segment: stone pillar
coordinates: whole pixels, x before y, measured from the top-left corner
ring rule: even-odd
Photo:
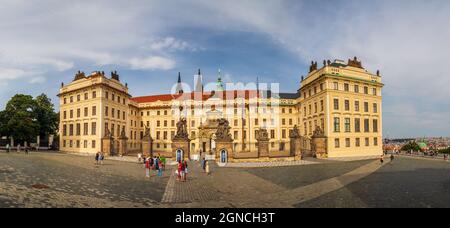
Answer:
[[[328,157],[327,150],[327,138],[324,134],[323,130],[319,127],[317,127],[313,134],[311,144],[311,150],[314,155],[318,158],[326,158]]]
[[[303,160],[301,138],[300,133],[297,127],[297,125],[295,125],[293,129],[290,132],[290,136],[289,134],[290,140],[290,156],[295,158],[293,159],[295,160]]]
[[[128,138],[126,137],[121,137],[123,136],[119,137],[119,145],[118,152],[120,156],[126,155],[127,153],[127,142]]]
[[[259,129],[257,135],[257,139],[258,143],[257,147],[258,155],[259,158],[264,157],[269,157],[269,140],[268,133],[266,129]]]
[[[142,151],[143,155],[148,156],[154,157],[153,156],[153,140],[150,135],[143,137],[142,146]]]
[[[111,154],[112,148],[113,138],[109,137],[106,137],[102,138],[102,143],[101,152],[106,156],[110,156]]]
[[[172,159],[173,157],[176,161],[177,155],[177,151],[181,149],[183,152],[182,160],[190,160],[190,140],[188,139],[173,139],[172,142]]]

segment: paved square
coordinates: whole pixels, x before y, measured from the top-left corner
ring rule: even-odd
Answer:
[[[150,179],[145,179],[145,172],[142,163],[106,160],[104,165],[96,166],[92,157],[54,153],[8,154],[0,152],[0,207],[450,207],[450,163],[442,161],[433,161],[422,159],[397,157],[394,162],[381,166],[377,160],[354,161],[350,162],[317,160],[308,164],[294,166],[246,168],[229,167],[225,168],[211,164],[212,173],[207,176],[200,168],[198,162],[190,162],[188,178],[188,182],[177,182],[174,173],[174,166],[168,166],[162,177],[157,177],[153,171]]]

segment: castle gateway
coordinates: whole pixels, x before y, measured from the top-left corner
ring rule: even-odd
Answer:
[[[179,74],[176,91],[171,94],[154,95],[141,97],[131,97],[127,84],[121,83],[118,72],[112,72],[110,78],[103,72],[94,72],[88,76],[79,71],[72,82],[67,85],[62,84],[60,90],[60,147],[62,152],[91,153],[104,152],[109,155],[129,155],[139,153],[162,155],[174,159],[199,159],[203,157],[220,162],[295,160],[308,156],[327,158],[358,157],[375,157],[382,154],[382,85],[379,71],[373,74],[364,69],[356,57],[345,62],[340,60],[322,62],[323,66],[319,68],[317,62],[312,62],[308,75],[300,78],[300,85],[297,93],[283,93],[257,87],[253,89],[239,90],[226,90],[222,84],[220,72],[214,90],[204,91],[202,76],[200,69],[195,77],[194,92],[184,92]]]

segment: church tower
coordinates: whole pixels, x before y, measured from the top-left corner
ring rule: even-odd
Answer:
[[[224,88],[221,76],[221,71],[219,68],[218,72],[218,76],[216,84],[217,86],[216,91],[224,91]]]
[[[178,78],[176,89],[176,94],[182,94],[183,92],[183,90],[181,80],[181,74],[179,71]]]
[[[195,90],[195,92],[198,92],[203,93],[203,86],[202,77],[200,69],[198,70],[198,74],[194,76]]]

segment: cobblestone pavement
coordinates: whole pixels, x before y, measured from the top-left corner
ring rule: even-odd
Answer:
[[[413,207],[442,207],[446,208],[450,207],[450,165],[448,162],[425,159],[402,157],[397,156],[392,163],[385,165],[377,171],[358,181],[350,184],[344,187],[309,201],[295,205],[298,207],[398,207],[402,208]]]
[[[92,157],[50,153],[33,153],[29,155],[0,153],[0,207],[294,207],[368,207],[406,205],[398,201],[407,201],[408,206],[447,206],[450,184],[450,174],[440,173],[448,170],[450,164],[403,158],[397,158],[394,163],[381,166],[377,160],[356,161],[350,162],[322,161],[318,164],[280,167],[240,168],[222,168],[211,162],[211,174],[207,175],[201,170],[198,162],[189,162],[188,182],[177,182],[173,166],[168,166],[162,177],[157,177],[153,171],[151,179],[146,179],[143,165],[131,162],[106,160],[104,166],[95,166]],[[427,198],[431,195],[447,195],[441,197],[443,203]],[[418,197],[419,201],[406,200],[409,196]],[[409,176],[412,180],[404,177]]]

